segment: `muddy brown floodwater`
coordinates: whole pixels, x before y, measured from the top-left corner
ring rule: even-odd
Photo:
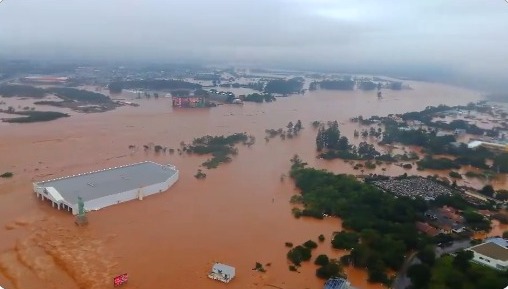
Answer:
[[[297,273],[288,271],[285,242],[301,243],[324,234],[327,239],[312,255],[324,253],[337,258],[346,252],[331,249],[329,239],[333,232],[341,230],[341,221],[332,217],[324,220],[296,219],[291,215],[290,197],[296,192],[290,179],[280,180],[281,174],[287,173],[291,156],[298,153],[309,165],[337,172],[357,173],[342,160],[326,161],[315,158],[315,132],[309,124],[314,120],[336,120],[345,124],[341,131],[350,138],[356,126],[348,123],[350,117],[360,115],[383,115],[423,109],[427,106],[440,104],[457,105],[479,100],[481,94],[459,88],[436,84],[412,82],[413,91],[385,91],[383,99],[378,100],[374,93],[321,91],[278,99],[276,103],[260,104],[247,103],[242,106],[224,105],[204,110],[172,110],[169,99],[137,100],[141,107],[124,107],[103,114],[80,114],[46,123],[0,125],[0,172],[13,171],[13,179],[0,179],[0,284],[7,288],[21,289],[40,288],[111,288],[112,276],[127,272],[130,278],[125,288],[172,288],[177,289],[200,288],[279,288],[288,289],[321,288],[324,282],[314,276],[316,266],[309,262]],[[31,182],[143,160],[175,164],[180,170],[180,180],[167,192],[138,201],[133,201],[90,213],[88,228],[76,228],[71,215],[54,210],[47,204],[36,199],[31,190]],[[219,135],[246,131],[256,137],[257,143],[250,148],[242,146],[232,162],[213,170],[205,170],[208,176],[205,180],[196,180],[193,176],[206,157],[162,154],[127,149],[131,144],[139,147],[150,142],[177,149],[179,143],[207,134]],[[282,140],[278,138],[265,142],[265,129],[284,127],[287,123],[301,119],[305,128],[297,138]],[[227,285],[207,279],[206,275],[216,260],[237,267],[237,277]],[[366,281],[367,276],[363,271],[347,268],[349,279],[357,288],[382,288]],[[271,263],[266,273],[251,271],[256,262]],[[387,167],[386,174],[401,174],[403,169],[394,166]]]

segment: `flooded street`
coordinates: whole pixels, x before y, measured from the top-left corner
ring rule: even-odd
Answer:
[[[315,276],[316,265],[311,262],[304,264],[298,273],[288,271],[285,242],[299,244],[323,234],[327,239],[313,251],[313,258],[322,253],[334,258],[342,256],[344,252],[332,249],[329,241],[333,232],[341,230],[341,220],[330,218],[324,220],[296,219],[291,214],[290,197],[296,192],[290,178],[281,181],[281,175],[288,172],[290,159],[295,153],[312,166],[337,172],[360,174],[342,160],[325,161],[316,158],[315,147],[316,132],[309,123],[313,121],[339,120],[343,134],[353,140],[353,130],[359,126],[348,121],[353,116],[385,115],[423,109],[427,106],[440,104],[457,105],[480,100],[480,93],[439,84],[409,82],[413,90],[383,92],[384,98],[378,100],[374,92],[350,92],[318,91],[279,99],[274,103],[234,105],[223,105],[208,109],[172,109],[170,98],[136,100],[140,107],[123,107],[101,114],[76,114],[71,117],[45,123],[0,125],[0,172],[12,171],[13,179],[0,179],[0,282],[7,288],[110,288],[113,275],[129,273],[129,282],[124,288],[229,288],[236,289],[259,288],[275,288],[292,289],[321,288],[324,282]],[[32,182],[144,160],[175,164],[180,171],[180,179],[168,192],[89,213],[88,228],[77,228],[71,215],[53,209],[48,204],[36,199],[32,191]],[[256,136],[256,142],[252,147],[240,146],[239,153],[231,162],[213,170],[204,170],[208,176],[204,181],[193,177],[205,157],[143,151],[143,145],[151,143],[177,149],[181,141],[190,142],[195,137],[236,133],[243,132]],[[227,285],[207,279],[207,274],[214,262],[221,262],[236,267],[236,278]],[[265,129],[279,129],[300,119],[305,127],[296,138],[283,140],[276,138],[265,141]],[[367,274],[360,270],[347,269],[349,279],[356,288],[382,288],[366,282]],[[388,175],[399,175],[406,171],[396,165],[384,166]],[[39,272],[40,262],[49,258],[54,269]],[[265,264],[266,273],[252,271],[256,262]],[[59,275],[64,281],[57,283],[50,281]],[[506,187],[505,180],[500,180],[499,187]],[[128,145],[134,145],[139,149],[129,150]],[[418,172],[427,175],[431,172]]]

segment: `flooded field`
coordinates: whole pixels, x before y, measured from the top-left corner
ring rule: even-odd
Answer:
[[[344,124],[340,130],[351,139],[357,124],[349,123],[349,118],[360,115],[366,116],[408,112],[439,104],[456,105],[481,100],[479,93],[445,85],[411,82],[413,90],[385,91],[383,99],[378,100],[374,92],[343,92],[319,91],[279,99],[274,103],[234,105],[223,105],[209,109],[172,109],[169,98],[135,100],[139,107],[127,106],[102,114],[75,114],[71,117],[46,123],[0,126],[0,172],[11,171],[15,176],[11,179],[0,179],[0,283],[8,288],[109,288],[114,275],[129,273],[129,282],[124,288],[209,288],[258,289],[279,288],[288,289],[321,288],[324,281],[315,277],[316,266],[311,263],[302,265],[299,273],[289,271],[284,242],[292,242],[296,245],[324,234],[327,239],[313,252],[313,256],[324,253],[336,259],[345,253],[331,248],[329,240],[333,232],[341,230],[341,220],[330,218],[324,220],[296,219],[291,215],[290,197],[296,193],[290,179],[281,180],[281,174],[287,174],[290,158],[298,153],[309,165],[337,172],[360,174],[342,160],[326,161],[315,158],[315,132],[309,122],[316,120],[336,120]],[[180,170],[180,181],[167,192],[138,201],[133,201],[89,214],[90,225],[85,228],[76,228],[71,215],[54,210],[48,204],[36,199],[32,191],[31,182],[145,160],[175,164]],[[228,134],[243,131],[256,137],[256,144],[249,148],[241,146],[233,161],[214,170],[205,170],[208,176],[204,181],[192,177],[206,157],[172,154],[156,154],[152,151],[130,150],[129,145],[140,147],[150,142],[177,149],[181,141],[188,142],[199,136]],[[227,285],[207,279],[206,275],[215,261],[235,266],[237,277]],[[304,127],[297,138],[283,140],[277,138],[265,141],[265,129],[282,128],[300,118]],[[347,269],[349,280],[358,288],[382,288],[366,282],[366,273],[355,269]],[[394,165],[379,167],[377,172],[392,175],[402,174],[406,170]],[[252,271],[256,262],[267,264],[265,273]],[[123,99],[133,99],[135,94],[124,94]],[[506,187],[505,180],[500,180],[497,187]],[[431,172],[419,172],[426,176]]]

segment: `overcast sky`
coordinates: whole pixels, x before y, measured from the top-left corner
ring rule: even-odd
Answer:
[[[4,0],[0,5],[0,57],[19,56],[72,57],[156,60],[195,59],[236,63],[298,63],[328,66],[409,65],[438,65],[469,73],[508,73],[508,3],[503,0],[214,0]]]

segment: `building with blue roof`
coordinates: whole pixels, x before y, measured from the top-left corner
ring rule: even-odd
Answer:
[[[342,278],[335,277],[327,280],[324,286],[324,289],[351,289],[350,284],[346,279]]]

